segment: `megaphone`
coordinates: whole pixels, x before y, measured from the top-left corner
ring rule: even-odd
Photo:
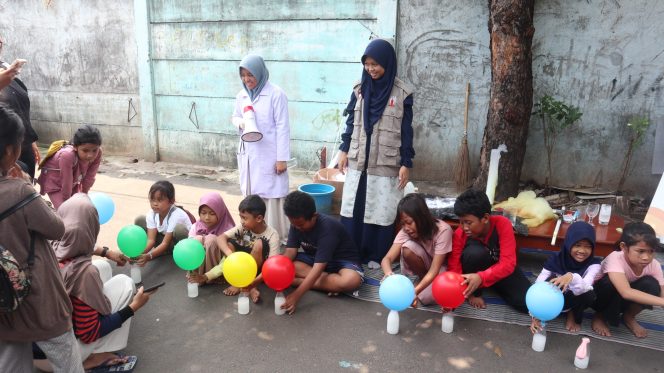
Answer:
[[[252,106],[249,105],[244,107],[243,112],[244,130],[241,139],[246,142],[255,142],[261,140],[263,136],[261,132],[258,131],[255,118],[255,114],[254,110]]]

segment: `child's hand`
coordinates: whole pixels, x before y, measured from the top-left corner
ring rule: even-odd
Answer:
[[[280,308],[286,310],[287,313],[290,314],[294,313],[295,311],[296,306],[299,300],[299,296],[295,293],[290,293],[292,294],[287,295],[284,304]]]
[[[200,285],[206,283],[208,279],[206,275],[203,275],[195,273],[188,273],[186,277],[190,283],[196,283]]]
[[[418,304],[421,303],[418,297],[416,296],[413,301],[411,305],[412,308],[418,308]]]
[[[283,173],[287,170],[287,162],[285,161],[277,161],[275,165],[275,172],[279,175]]]
[[[106,254],[106,257],[114,262],[119,266],[124,266],[127,262],[129,259],[127,256],[122,253],[118,251],[113,250],[109,250]]]
[[[569,284],[573,279],[573,274],[568,272],[567,274],[555,278],[550,281],[553,285],[557,286],[561,289],[562,293],[566,291]]]
[[[467,298],[475,292],[479,288],[482,283],[481,277],[476,273],[472,273],[470,274],[461,274],[466,279],[461,283],[467,285],[467,287],[463,294]]]
[[[539,319],[533,317],[531,321],[530,329],[533,334],[534,334],[542,330],[543,330],[541,324],[540,320],[537,320]]]
[[[394,273],[392,272],[387,272],[387,274],[386,272],[381,280],[381,284],[387,277],[394,275]]]
[[[150,258],[148,254],[142,254],[135,258],[135,263],[141,267],[144,267],[146,263],[150,260]]]

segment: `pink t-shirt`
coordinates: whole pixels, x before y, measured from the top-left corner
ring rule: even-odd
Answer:
[[[618,273],[624,273],[627,278],[628,282],[632,282],[642,277],[647,275],[651,276],[657,280],[660,286],[664,286],[664,277],[660,263],[655,259],[647,266],[643,270],[641,275],[636,275],[626,261],[624,257],[624,251],[614,251],[603,260],[601,264],[601,271],[597,278],[597,280],[603,277],[607,273],[611,272]]]
[[[450,226],[442,220],[437,221],[438,232],[434,235],[432,240],[424,242],[417,240],[417,241],[425,250],[432,259],[435,254],[446,254],[452,251],[452,230]],[[410,240],[411,240],[410,236],[401,228],[394,241],[394,244],[402,244]]]

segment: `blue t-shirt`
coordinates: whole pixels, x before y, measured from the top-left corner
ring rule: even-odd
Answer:
[[[315,263],[327,263],[331,261],[335,261],[344,260],[359,264],[360,260],[359,251],[354,242],[346,230],[340,222],[323,214],[319,214],[316,222],[312,230],[307,232],[303,232],[291,226],[289,231],[288,238],[287,247],[292,248],[302,248],[306,254],[314,257]]]

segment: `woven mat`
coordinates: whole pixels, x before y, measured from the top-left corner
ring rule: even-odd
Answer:
[[[612,337],[600,336],[593,332],[591,327],[592,309],[588,309],[584,316],[581,332],[571,333],[565,329],[565,317],[561,316],[547,323],[546,327],[547,331],[575,335],[585,335],[594,338],[657,350],[664,351],[664,310],[659,307],[652,310],[644,310],[636,317],[640,324],[648,330],[648,336],[643,339],[636,338],[622,323],[619,327],[611,327]],[[475,309],[465,303],[454,311],[456,316],[489,321],[529,326],[531,321],[529,316],[518,312],[507,306],[501,298],[487,289],[483,295],[488,308],[481,310]],[[379,294],[379,288],[383,273],[381,269],[370,269],[364,266],[365,276],[365,281],[357,291],[346,294],[357,299],[380,303]],[[544,260],[551,252],[541,252],[530,250],[522,250],[519,255],[519,264],[529,278],[533,282],[541,269]],[[441,313],[440,306],[421,306],[418,310]],[[395,273],[400,273],[399,269],[395,268]]]

